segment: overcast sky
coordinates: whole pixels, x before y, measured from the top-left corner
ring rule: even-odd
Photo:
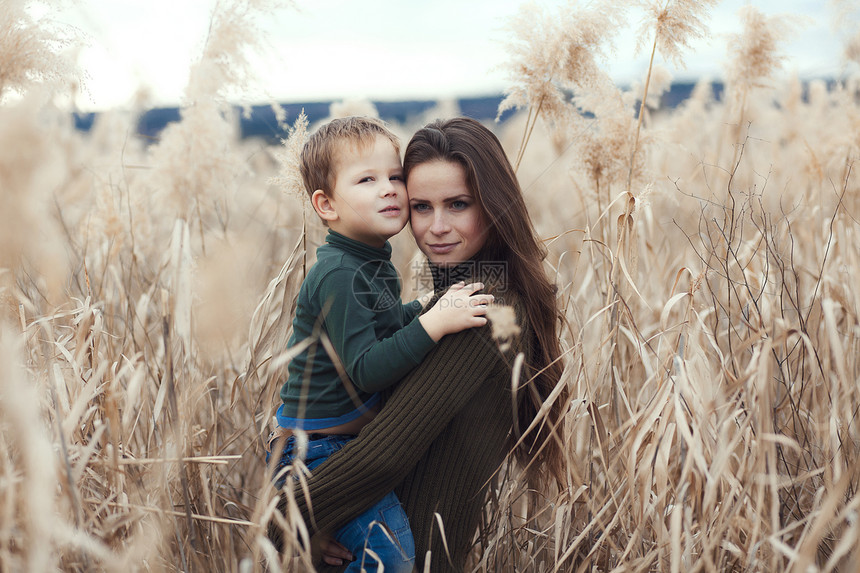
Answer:
[[[504,24],[520,5],[520,0],[296,0],[297,9],[287,8],[277,11],[264,25],[269,45],[258,57],[258,84],[249,88],[249,97],[265,101],[266,95],[280,102],[302,102],[364,97],[375,100],[432,99],[501,93],[508,84],[501,66],[507,59]],[[141,87],[150,91],[152,105],[176,105],[181,99],[191,64],[200,54],[215,0],[78,0],[56,18],[80,29],[88,45],[81,52],[80,63],[88,75],[85,92],[77,102],[83,110],[127,105]],[[840,38],[833,30],[833,13],[827,0],[761,0],[749,2],[768,15],[793,14],[803,17],[801,26],[784,45],[787,70],[805,77],[836,77],[844,71]],[[686,57],[687,70],[670,69],[677,80],[707,76],[719,79],[725,57],[727,35],[741,30],[736,11],[748,1],[724,0],[710,14],[711,37],[698,43]],[[647,54],[634,52],[640,13],[633,11],[629,27],[616,38],[617,54],[607,68],[619,84],[640,78],[647,70]],[[563,0],[544,0],[543,4],[558,5]]]

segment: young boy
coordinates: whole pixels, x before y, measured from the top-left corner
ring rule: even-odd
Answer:
[[[390,260],[391,248],[388,239],[403,230],[409,215],[398,140],[379,120],[359,117],[332,120],[314,133],[302,149],[301,174],[314,209],[329,228],[325,244],[317,248],[317,261],[310,269],[299,291],[290,348],[307,340],[315,341],[291,360],[280,394],[283,404],[278,408],[276,437],[287,438],[276,471],[276,483],[280,488],[286,479],[282,470],[298,456],[295,429],[309,433],[305,464],[311,470],[353,438],[378,410],[379,392],[393,385],[419,363],[443,335],[486,323],[486,306],[493,296],[473,294],[484,285],[455,285],[429,310],[420,316],[421,303],[401,304],[399,278]],[[377,555],[387,571],[412,571],[414,547],[407,518],[393,492],[334,535],[356,558],[347,570],[375,570],[376,560],[364,554],[365,547]]]

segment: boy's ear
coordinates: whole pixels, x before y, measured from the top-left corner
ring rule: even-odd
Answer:
[[[311,195],[311,202],[314,209],[321,218],[326,221],[334,221],[338,219],[338,215],[332,202],[328,195],[322,190],[318,189]]]

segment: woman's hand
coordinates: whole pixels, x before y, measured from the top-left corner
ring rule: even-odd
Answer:
[[[348,549],[335,540],[335,538],[329,534],[323,533],[318,533],[313,538],[312,543],[313,553],[318,553],[324,563],[334,566],[338,566],[343,565],[345,561],[352,561],[354,558]]]
[[[487,306],[495,300],[492,294],[474,294],[485,287],[481,282],[465,285],[462,281],[451,286],[447,292],[439,298],[432,308],[418,318],[430,338],[437,342],[446,334],[450,334],[474,327],[486,325],[487,321],[485,317]]]

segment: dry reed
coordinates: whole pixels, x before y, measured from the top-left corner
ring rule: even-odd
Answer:
[[[850,78],[832,88],[773,75],[768,86],[759,86],[778,60],[742,55],[727,88],[746,95],[718,101],[705,81],[677,111],[660,110],[653,102],[661,73],[654,71],[635,92],[621,92],[599,68],[622,21],[594,5],[538,15],[520,26],[513,62],[516,84],[505,104],[529,108],[497,130],[518,165],[531,213],[551,252],[549,263],[570,328],[562,333],[569,395],[564,425],[567,483],[552,491],[527,492],[513,463],[503,469],[499,487],[492,490],[472,563],[476,571],[834,571],[860,568],[860,437],[857,422],[860,370],[860,191],[855,163],[860,153],[858,83]],[[0,570],[151,570],[298,571],[313,568],[298,540],[308,535],[294,508],[281,517],[263,460],[263,448],[286,364],[291,311],[306,258],[320,237],[303,219],[303,198],[284,190],[290,186],[289,149],[240,140],[221,86],[193,79],[180,120],[150,146],[128,137],[134,114],[104,114],[89,135],[77,133],[43,93],[40,78],[69,66],[25,54],[23,71],[0,80],[21,93],[0,105],[0,323]],[[241,83],[246,51],[259,5],[234,4],[213,21],[208,53],[192,76]],[[684,34],[707,32],[701,13],[674,32],[660,10],[691,8],[671,1],[654,6],[657,53],[683,58]],[[271,521],[291,533],[292,544],[279,556],[264,534]],[[397,237],[395,260],[407,276],[416,253],[408,238]],[[301,493],[302,482],[289,481],[288,500]],[[778,56],[778,43],[752,50]],[[763,28],[736,45],[766,38]],[[293,145],[308,126],[297,121]],[[405,139],[415,126],[395,126]]]

